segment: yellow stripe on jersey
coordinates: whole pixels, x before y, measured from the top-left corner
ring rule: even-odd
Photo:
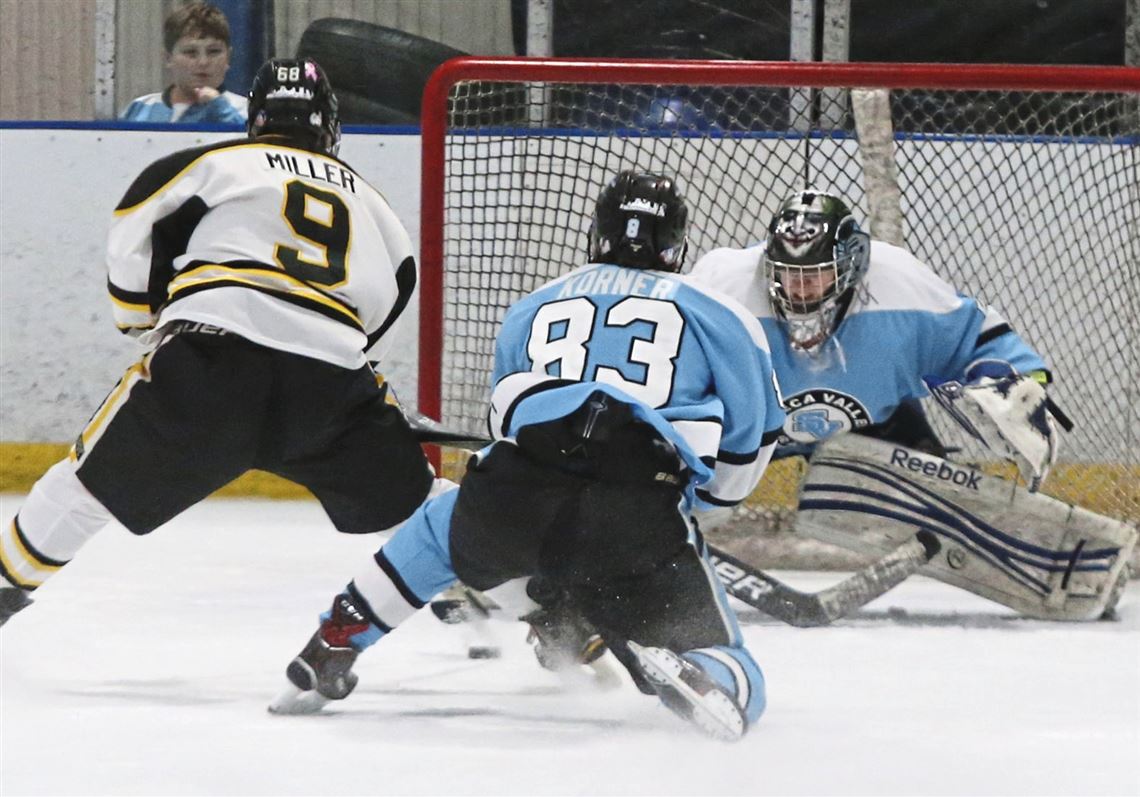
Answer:
[[[112,303],[119,307],[132,312],[150,313],[150,307],[149,303],[130,303],[118,298],[113,293],[109,293]]]
[[[150,381],[149,363],[155,352],[151,351],[142,360],[129,367],[116,386],[111,392],[82,432],[79,439],[82,443],[84,452],[88,451],[101,435],[109,421],[124,403],[133,385],[140,381]],[[73,446],[68,456],[71,461],[77,461],[79,457],[78,449]]]
[[[177,275],[168,286],[168,297],[173,300],[179,292],[194,287],[216,283],[230,283],[265,289],[319,304],[337,312],[359,329],[363,329],[363,324],[358,315],[345,304],[323,292],[313,288],[306,283],[283,272],[270,269],[244,268],[232,268],[217,263],[198,267]]]

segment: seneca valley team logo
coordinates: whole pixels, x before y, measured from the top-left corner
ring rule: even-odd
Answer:
[[[815,443],[828,438],[836,434],[866,427],[871,423],[868,411],[854,397],[838,391],[815,389],[795,394],[785,400],[784,405],[787,416],[784,426],[784,442]]]

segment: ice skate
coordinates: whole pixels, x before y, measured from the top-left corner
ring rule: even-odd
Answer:
[[[588,665],[602,656],[606,650],[606,645],[600,634],[583,618],[563,607],[540,607],[519,618],[531,627],[526,640],[533,645],[538,662],[543,668],[554,671],[560,671],[576,665]]]
[[[492,610],[501,608],[486,595],[461,583],[457,582],[429,603],[432,613],[444,624],[458,624],[471,621],[478,618],[488,618]]]
[[[298,655],[288,666],[286,672],[290,685],[270,703],[269,712],[277,714],[308,714],[317,712],[331,701],[342,700],[352,692],[359,678],[350,670],[360,651],[351,641],[355,635],[367,633],[372,626],[355,608],[347,595],[342,594],[335,600],[332,612]]]
[[[4,625],[11,616],[25,608],[33,602],[28,596],[27,591],[16,587],[2,586],[0,590],[0,626]]]
[[[654,647],[645,647],[633,642],[628,642],[648,680],[665,706],[709,736],[724,741],[738,741],[748,728],[743,711],[733,698],[729,695],[704,671],[667,649]]]
[[[576,679],[604,690],[616,688],[622,684],[621,669],[612,656],[607,655],[608,649],[603,637],[583,618],[562,606],[552,608],[541,607],[519,618],[531,626],[526,641],[533,646],[539,665],[570,679]]]
[[[435,617],[445,624],[464,625],[473,639],[467,648],[468,659],[496,659],[501,657],[502,651],[498,644],[493,644],[486,625],[492,611],[496,611],[501,608],[497,603],[484,593],[457,582],[430,602],[429,607]]]

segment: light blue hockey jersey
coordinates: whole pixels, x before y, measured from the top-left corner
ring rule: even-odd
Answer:
[[[542,287],[509,308],[497,340],[489,431],[495,439],[511,438],[525,425],[563,417],[581,406],[594,390],[602,390],[634,406],[635,414],[671,441],[693,474],[689,496],[699,505],[735,505],[752,491],[769,459],[784,419],[763,331],[752,315],[735,301],[682,275],[590,263]]]
[[[1000,313],[962,295],[906,250],[880,241],[872,241],[869,267],[835,333],[812,355],[793,349],[785,327],[771,307],[767,282],[760,264],[764,244],[742,249],[715,249],[699,259],[690,276],[696,282],[712,286],[740,301],[763,325],[787,414],[780,445],[811,444],[845,431],[856,430],[886,420],[904,400],[928,396],[926,382],[963,381],[997,371],[1024,373],[1047,368],[1044,362],[1010,327]]]
[[[119,117],[124,121],[159,123],[212,123],[245,124],[247,116],[248,100],[245,96],[229,91],[222,90],[218,97],[206,104],[171,103],[171,89],[167,88],[163,92],[144,95],[134,99]]]

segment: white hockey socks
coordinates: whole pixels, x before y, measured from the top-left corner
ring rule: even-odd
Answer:
[[[88,491],[75,475],[75,464],[66,458],[54,465],[36,482],[22,507],[0,536],[0,558],[6,580],[25,590],[35,589],[68,562],[87,541],[114,518]]]

